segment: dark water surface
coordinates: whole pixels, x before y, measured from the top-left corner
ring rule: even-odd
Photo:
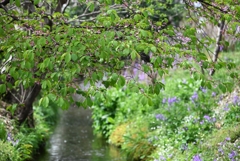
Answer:
[[[126,161],[125,156],[121,153],[119,149],[106,143],[106,141],[93,135],[92,123],[90,110],[86,110],[82,108],[72,107],[67,110],[62,112],[59,122],[56,127],[53,134],[50,139],[46,151],[37,158],[36,161]]]

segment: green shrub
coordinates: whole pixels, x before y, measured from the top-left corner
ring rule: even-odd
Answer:
[[[95,132],[103,134],[106,138],[108,138],[110,133],[109,133],[112,129],[114,125],[123,123],[133,118],[137,115],[143,115],[152,110],[153,108],[148,105],[147,104],[147,100],[148,101],[146,97],[140,93],[127,91],[123,91],[122,89],[112,88],[108,89],[107,89],[105,93],[99,93],[95,98],[93,106],[91,107],[92,111],[93,126],[95,131]]]
[[[108,138],[109,134],[109,132],[112,128],[113,126],[116,113],[118,106],[118,100],[125,96],[125,93],[121,90],[119,90],[115,88],[111,88],[107,90],[106,93],[100,93],[97,95],[96,95],[93,106],[91,107],[92,111],[92,115],[94,131],[97,133],[103,134],[104,137]]]
[[[0,161],[19,161],[20,159],[20,155],[19,157],[20,153],[14,148],[16,147],[12,146],[9,142],[4,142],[0,140]]]
[[[5,125],[0,119],[0,140],[6,140],[7,134],[5,126]]]

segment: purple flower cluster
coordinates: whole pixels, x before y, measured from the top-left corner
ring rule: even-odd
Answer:
[[[226,137],[224,141],[218,144],[220,145],[220,146],[218,150],[219,153],[222,157],[225,153],[224,150],[224,146],[226,149],[227,142],[231,141],[231,138],[230,137]],[[232,151],[228,153],[228,156],[229,160],[234,161],[236,161],[237,160],[236,156],[237,158],[238,154],[236,150],[232,150]],[[239,149],[240,147],[238,146],[239,147],[234,146]]]
[[[7,136],[7,141],[11,143],[12,143],[13,146],[17,145],[19,141],[20,140],[17,140],[15,141],[12,136],[11,133],[8,133]]]
[[[214,92],[213,91],[211,96],[214,97],[216,96],[216,93]]]
[[[231,159],[231,161],[235,161],[235,158],[237,155],[236,151],[230,151],[232,152],[228,154],[229,159]]]
[[[202,161],[201,157],[197,154],[197,155],[194,156],[192,161]]]
[[[211,118],[211,117],[207,115],[206,114],[203,118],[207,120],[209,122],[216,122],[216,118],[215,117]]]
[[[156,114],[155,117],[158,121],[159,120],[165,121],[166,119],[166,117],[162,114]]]
[[[240,97],[239,99],[238,95],[235,95],[233,98],[233,102],[232,100],[233,105],[238,105],[239,107],[240,103]]]
[[[178,102],[178,101],[177,97],[171,97],[173,98],[168,98],[168,104],[171,105],[174,103]]]
[[[193,95],[192,95],[190,99],[193,103],[194,102],[198,100],[198,93],[195,91]]]
[[[169,107],[170,106],[175,103],[179,101],[177,97],[171,97],[167,99],[165,98],[163,98],[162,102],[163,104],[168,103]]]
[[[200,87],[200,88],[203,93],[207,93],[207,89],[203,87]]]

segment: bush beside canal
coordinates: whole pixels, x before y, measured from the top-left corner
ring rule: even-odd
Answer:
[[[165,90],[160,91],[158,95],[153,95],[144,89],[135,91],[131,90],[127,87],[125,89],[114,87],[107,89],[105,93],[101,93],[95,98],[95,102],[92,107],[95,132],[100,133],[104,136],[109,139],[109,142],[125,150],[129,157],[129,160],[149,160],[160,161],[167,160],[171,161],[192,160],[240,160],[239,152],[240,146],[240,109],[240,91],[237,84],[232,87],[233,91],[229,93],[223,93],[218,88],[202,86],[203,82],[197,78],[197,80],[187,72],[179,69],[177,71],[173,71],[166,76],[164,82],[165,86]],[[221,70],[212,78],[216,80],[227,79],[226,75],[227,71]],[[151,102],[149,107],[149,100]]]
[[[43,108],[36,105],[35,104],[34,108],[35,128],[29,128],[24,124],[18,127],[13,120],[1,115],[0,120],[0,133],[1,137],[0,144],[0,161],[17,161],[34,160],[34,155],[38,154],[39,150],[44,147],[45,143],[49,137],[51,133],[52,129],[56,123],[58,114],[56,105],[53,103],[51,103],[51,108]]]

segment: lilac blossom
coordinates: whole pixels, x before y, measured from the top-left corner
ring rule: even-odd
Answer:
[[[221,155],[224,155],[224,152],[222,148],[218,149],[218,153],[219,151]]]
[[[233,104],[235,105],[239,105],[239,103],[240,101],[238,96],[236,94],[233,98]]]
[[[220,51],[223,51],[224,46],[222,45],[220,45],[219,48]]]
[[[202,160],[198,154],[193,157],[193,161],[202,161]]]
[[[163,98],[162,103],[165,104],[167,100],[166,98]]]
[[[216,95],[216,93],[214,92],[212,92],[212,97],[215,97]]]
[[[166,158],[165,157],[161,155],[160,157],[159,155],[159,159],[154,159],[154,161],[166,161]]]
[[[212,119],[212,122],[216,122],[216,118],[214,116]]]
[[[223,98],[224,97],[222,93],[219,98],[219,100],[220,102]]]
[[[136,76],[138,72],[138,70],[139,69],[135,68],[133,70],[133,75]]]
[[[237,154],[236,151],[232,151],[232,152],[228,154],[230,160],[231,159],[233,161],[235,161],[235,159],[234,159]]]
[[[146,78],[144,73],[140,73],[138,76],[139,80],[145,80],[145,78]]]
[[[211,117],[207,115],[205,115],[204,118],[208,121],[210,122],[211,121]]]
[[[162,114],[156,114],[155,117],[157,120],[162,120],[162,121],[166,120],[166,117]]]
[[[182,149],[184,151],[186,151],[188,149],[188,145],[186,144],[182,144],[181,150]]]
[[[226,104],[223,110],[226,111],[230,110],[229,109],[228,104]]]
[[[232,138],[228,137],[224,139],[227,141],[230,141],[231,139]]]
[[[207,89],[203,87],[200,87],[200,88],[203,93],[207,93]]]
[[[198,95],[196,91],[195,91],[193,95],[192,95],[190,99],[191,99],[192,102],[194,102],[198,99]]]
[[[160,156],[159,160],[160,158],[160,161],[166,161],[166,158],[164,156]]]
[[[173,98],[168,98],[168,104],[171,105],[174,103],[176,103],[178,101],[177,97],[171,97]]]
[[[7,136],[7,141],[11,143],[12,143],[13,146],[17,145],[19,141],[20,140],[17,140],[15,141],[12,136],[11,133],[8,133]]]

